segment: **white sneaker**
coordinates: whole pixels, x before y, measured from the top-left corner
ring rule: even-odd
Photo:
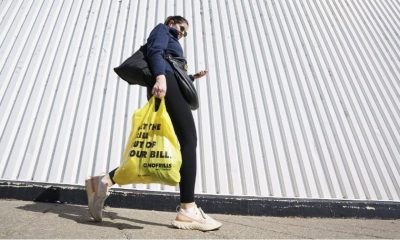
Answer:
[[[220,223],[204,213],[201,208],[196,207],[195,205],[193,212],[189,213],[178,206],[177,209],[178,214],[177,214],[176,218],[172,223],[173,226],[180,229],[195,230],[205,231],[209,231],[219,229],[222,225],[222,223]]]
[[[109,195],[110,194],[108,190],[109,188],[107,184],[108,183],[103,182],[102,179],[105,175],[100,175],[102,176],[97,176],[86,179],[85,183],[87,196],[88,200],[88,206],[90,215],[94,218],[95,221],[100,222],[102,221],[102,212],[104,205],[105,200],[106,200]]]

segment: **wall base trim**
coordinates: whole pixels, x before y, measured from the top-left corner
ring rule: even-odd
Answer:
[[[198,194],[196,197],[196,203],[209,213],[215,213],[241,215],[293,217],[316,217],[339,218],[366,218],[389,219],[400,219],[400,202],[388,201],[371,201],[323,199],[277,198],[237,196]],[[12,199],[41,202],[63,203],[83,205],[87,204],[86,194],[83,186],[43,183],[39,183],[8,181],[0,180],[0,198],[5,199]],[[128,208],[163,211],[173,211],[179,203],[179,194],[175,193],[137,190],[117,189],[111,189],[112,193],[104,205],[112,207]]]

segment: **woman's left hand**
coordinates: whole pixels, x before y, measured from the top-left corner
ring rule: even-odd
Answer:
[[[208,73],[208,70],[205,70],[201,71],[197,73],[193,74],[194,79],[196,79],[200,78],[204,76]]]

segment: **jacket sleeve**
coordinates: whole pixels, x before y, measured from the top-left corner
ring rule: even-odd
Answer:
[[[165,75],[166,62],[163,56],[166,49],[168,45],[169,37],[169,33],[168,28],[165,24],[160,23],[153,29],[149,36],[147,40],[147,53],[148,63],[154,77],[163,74]]]

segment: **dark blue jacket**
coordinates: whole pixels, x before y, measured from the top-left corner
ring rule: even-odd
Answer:
[[[178,32],[176,29],[168,27],[167,25],[160,23],[153,29],[149,36],[147,40],[147,56],[149,65],[153,75],[155,77],[159,75],[169,73],[174,73],[170,65],[164,58],[164,53],[170,54],[174,57],[183,57],[183,50],[178,40]]]

